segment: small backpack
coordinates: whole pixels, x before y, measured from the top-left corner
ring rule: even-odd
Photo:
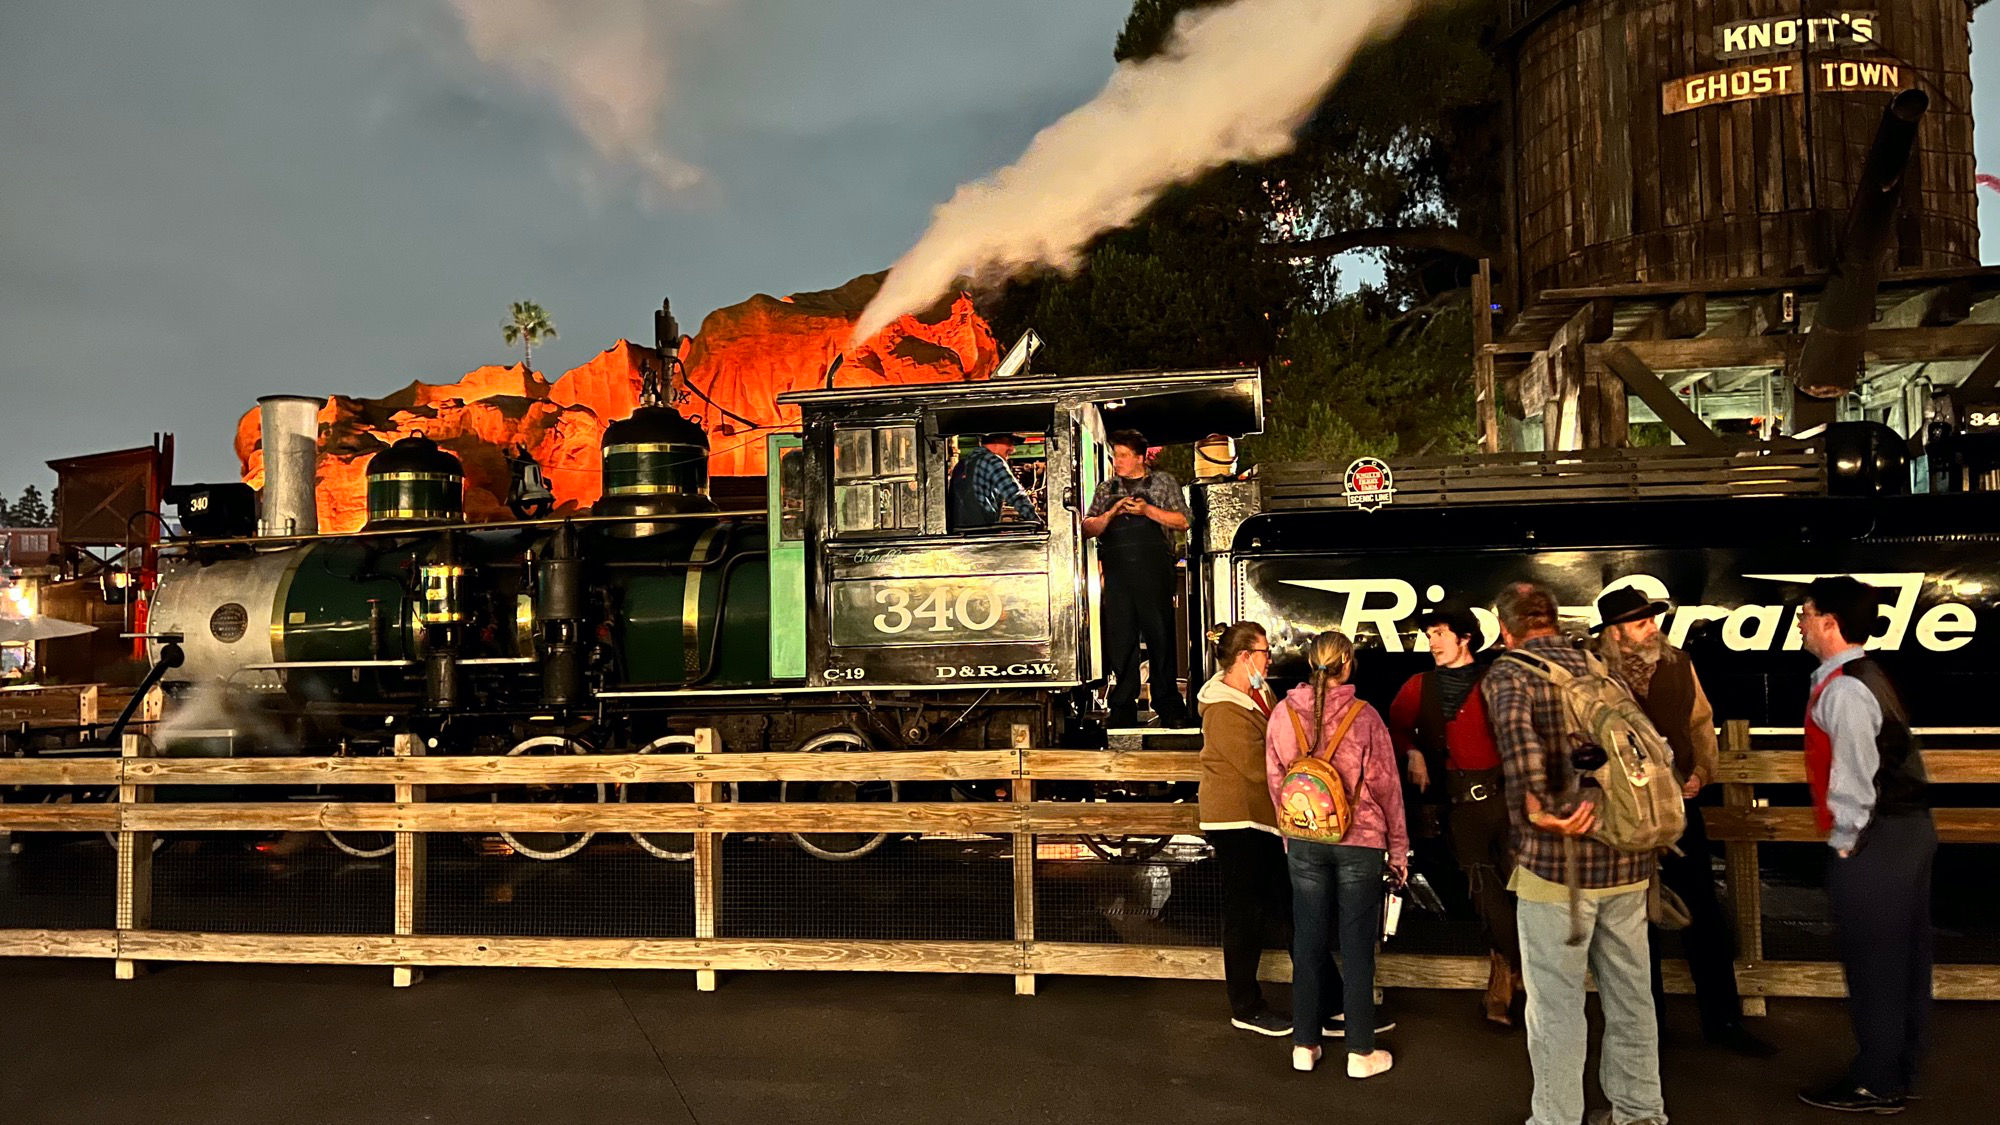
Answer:
[[[1325,743],[1328,753],[1323,760],[1311,746],[1302,716],[1288,701],[1285,705],[1304,754],[1288,767],[1276,791],[1276,812],[1279,830],[1285,837],[1325,844],[1339,844],[1351,828],[1354,819],[1353,802],[1331,761],[1364,705],[1358,698],[1345,714],[1331,738]],[[1366,757],[1364,753],[1357,787],[1365,783]]]
[[[1599,790],[1588,796],[1596,810],[1597,824],[1589,836],[1618,851],[1646,855],[1675,845],[1687,827],[1680,783],[1675,780],[1671,747],[1621,681],[1615,679],[1597,656],[1585,651],[1586,671],[1581,675],[1517,650],[1505,656],[1556,688],[1563,703],[1566,745],[1558,751],[1567,755],[1579,747],[1594,745],[1605,751],[1605,764],[1589,771],[1573,770],[1580,784]]]

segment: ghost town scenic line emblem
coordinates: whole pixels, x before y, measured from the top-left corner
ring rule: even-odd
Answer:
[[[1346,470],[1344,478],[1344,492],[1347,505],[1366,511],[1372,511],[1391,501],[1394,492],[1392,471],[1383,461],[1370,457],[1362,457],[1353,461]]]

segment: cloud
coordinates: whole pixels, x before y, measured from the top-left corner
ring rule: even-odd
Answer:
[[[855,339],[866,340],[897,316],[928,306],[962,277],[989,284],[1040,266],[1073,270],[1093,237],[1133,222],[1163,190],[1230,162],[1267,160],[1292,148],[1296,131],[1366,43],[1397,31],[1425,0],[1239,0],[1182,14],[1164,51],[1146,60],[1121,65],[1098,96],[1040,132],[1015,164],[964,186],[935,211],[930,228],[898,262],[857,325]]]
[[[653,201],[703,185],[707,171],[668,150],[664,139],[676,72],[674,50],[727,0],[446,0],[474,56],[523,85],[550,94],[608,169],[640,176],[643,197]]]

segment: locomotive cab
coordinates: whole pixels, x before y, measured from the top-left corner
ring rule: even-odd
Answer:
[[[1041,376],[999,379],[981,383],[815,390],[784,395],[779,402],[801,407],[802,427],[795,454],[773,444],[774,567],[789,519],[795,526],[804,640],[799,668],[810,687],[925,688],[1081,685],[1101,675],[1095,608],[1095,545],[1082,538],[1081,510],[1109,470],[1106,432],[1139,426],[1158,444],[1188,443],[1217,433],[1239,436],[1261,429],[1260,380],[1254,369],[1075,377]],[[952,509],[952,474],[994,434],[1016,436],[1005,462],[1030,499],[1031,513],[1012,497],[997,519],[972,521]],[[788,455],[796,493],[787,506]],[[787,582],[774,573],[774,600]],[[774,661],[787,649],[774,635]],[[786,614],[774,602],[773,629]]]

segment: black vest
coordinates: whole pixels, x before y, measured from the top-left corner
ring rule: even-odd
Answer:
[[[1875,780],[1877,799],[1873,818],[1917,814],[1930,808],[1927,795],[1928,781],[1920,750],[1899,695],[1879,664],[1870,658],[1864,657],[1847,663],[1842,670],[1844,674],[1860,681],[1875,697],[1882,714],[1882,725],[1877,737],[1879,765]]]
[[[1695,761],[1689,723],[1695,700],[1694,679],[1691,661],[1685,653],[1669,647],[1655,668],[1645,693],[1638,698],[1641,707],[1671,747],[1677,776],[1684,779],[1691,775]]]

